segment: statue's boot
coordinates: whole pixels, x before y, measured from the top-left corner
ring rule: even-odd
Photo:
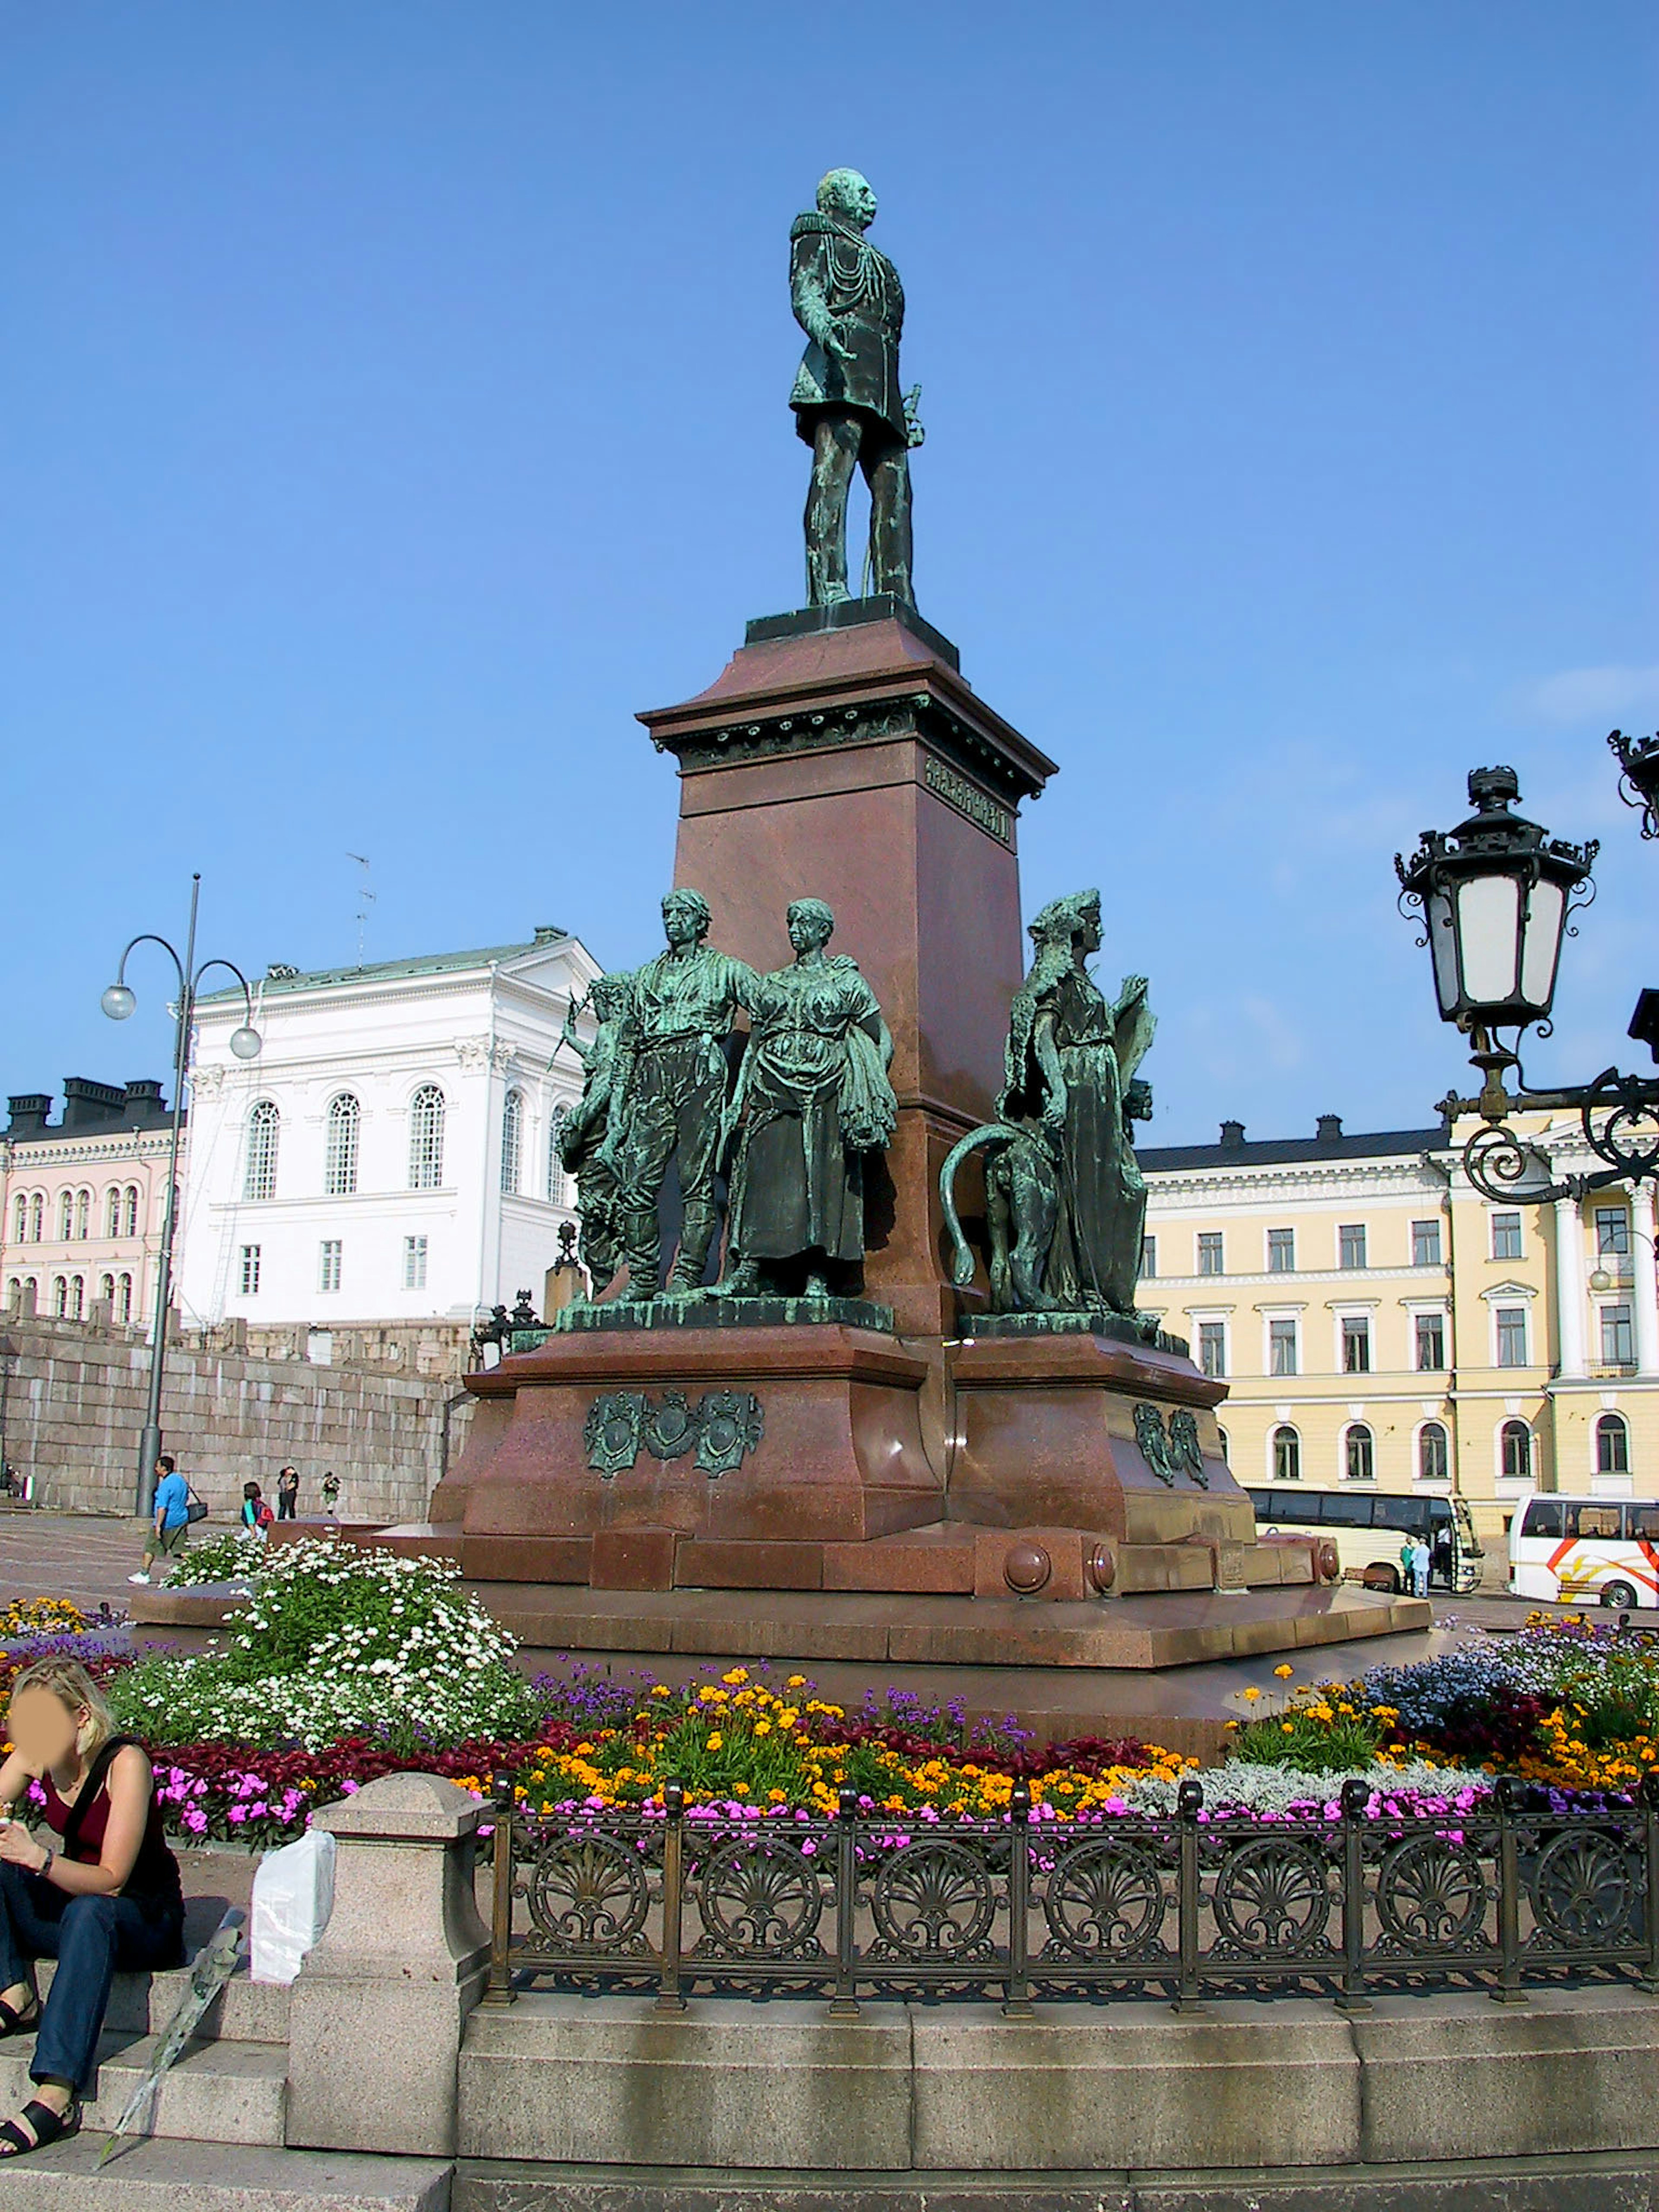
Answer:
[[[762,1281],[758,1263],[752,1261],[739,1261],[713,1289],[712,1296],[726,1298],[757,1297],[763,1294],[764,1287]]]
[[[629,1300],[649,1301],[660,1294],[660,1232],[655,1209],[626,1212],[623,1218],[623,1258],[629,1271]]]
[[[708,1256],[718,1226],[718,1217],[713,1208],[688,1208],[684,1218],[678,1251],[666,1285],[666,1296],[684,1299],[698,1296],[702,1292]]]

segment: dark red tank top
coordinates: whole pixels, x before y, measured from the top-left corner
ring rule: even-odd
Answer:
[[[106,1743],[94,1758],[82,1789],[73,1804],[66,1805],[58,1791],[49,1769],[42,1778],[46,1824],[65,1842],[63,1855],[78,1863],[95,1864],[100,1858],[111,1812],[107,1781],[109,1771],[118,1753],[134,1740],[117,1737]],[[122,1893],[147,1910],[183,1910],[179,1865],[166,1839],[159,1802],[152,1788],[146,1826],[137,1857]],[[70,1824],[78,1813],[73,1836],[69,1837]]]

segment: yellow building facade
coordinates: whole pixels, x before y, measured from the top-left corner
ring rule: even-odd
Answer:
[[[1224,1122],[1218,1144],[1141,1152],[1150,1196],[1139,1305],[1190,1342],[1195,1360],[1231,1385],[1220,1414],[1235,1477],[1248,1487],[1275,1481],[1462,1497],[1484,1543],[1500,1540],[1518,1502],[1536,1489],[1582,1494],[1659,1496],[1659,1297],[1652,1187],[1620,1185],[1555,1203],[1490,1202],[1462,1169],[1462,1143],[1477,1125],[1347,1135],[1337,1116],[1323,1116],[1310,1139],[1249,1140],[1240,1123]],[[1562,1179],[1599,1169],[1575,1121],[1534,1115],[1513,1124]]]

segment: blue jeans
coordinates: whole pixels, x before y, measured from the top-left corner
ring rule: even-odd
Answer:
[[[172,1969],[183,1962],[182,1922],[173,1911],[149,1912],[132,1899],[119,1895],[70,1895],[40,1876],[9,1863],[0,1863],[0,1989],[29,1981],[29,1964],[38,1957],[55,1957],[59,1963],[41,2018],[29,2075],[36,2083],[56,2079],[82,2088],[91,2077],[114,1972]]]

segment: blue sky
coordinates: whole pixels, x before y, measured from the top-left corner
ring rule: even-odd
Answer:
[[[1658,724],[1652,170],[1659,21],[1649,5],[1094,0],[1094,5],[572,8],[545,0],[4,2],[0,21],[0,724],[5,761],[4,1089],[163,1072],[168,1047],[160,969],[140,970],[141,1012],[118,1033],[96,1009],[119,944],[137,929],[181,930],[191,869],[204,871],[204,945],[250,968],[353,958],[358,852],[374,865],[368,957],[514,939],[552,920],[617,965],[649,951],[672,861],[676,787],[632,717],[712,681],[751,617],[798,603],[804,457],[785,404],[799,344],[787,298],[787,225],[832,163],[866,169],[908,292],[905,378],[921,380],[928,441],[916,464],[918,599],[982,694],[1063,765],[1022,830],[1026,907],[1093,880],[1106,890],[1108,969],[1149,972],[1160,1018],[1152,1143],[1200,1139],[1232,1114],[1258,1133],[1417,1123],[1464,1067],[1391,893],[1395,848],[1460,817],[1468,767],[1512,761],[1529,810],[1559,834],[1602,837],[1599,901],[1565,959],[1559,1029],[1537,1071],[1584,1076],[1614,1058],[1650,951],[1658,860],[1615,799],[1605,732]]]

